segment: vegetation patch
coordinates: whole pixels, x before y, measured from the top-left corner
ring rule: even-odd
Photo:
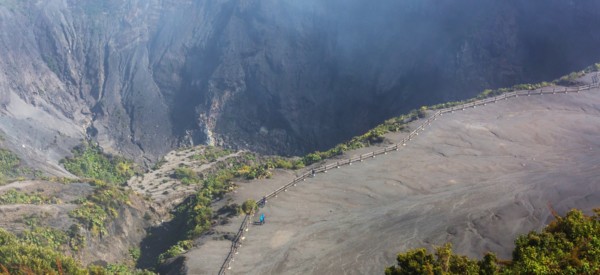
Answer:
[[[383,123],[368,131],[365,134],[355,137],[348,141],[340,144],[329,150],[322,152],[318,151],[308,154],[302,158],[299,167],[307,166],[321,161],[330,158],[341,155],[345,152],[348,151],[370,146],[374,144],[380,143],[384,140],[383,136],[387,133],[401,131],[405,129],[407,124],[419,118],[419,110],[413,110],[407,114],[387,120]]]
[[[60,200],[54,197],[50,198],[46,196],[39,194],[31,193],[27,193],[15,190],[16,189],[11,189],[0,196],[0,204],[34,204],[38,205],[43,204],[56,204],[60,203]]]
[[[188,240],[183,240],[185,241],[180,241],[175,245],[171,246],[168,250],[160,255],[158,259],[160,263],[162,263],[167,259],[169,259],[177,256],[187,251],[192,248],[192,241]]]
[[[436,249],[435,254],[430,254],[423,248],[408,251],[397,255],[397,264],[386,269],[384,274],[524,274],[596,274],[600,269],[600,209],[596,209],[593,216],[587,216],[578,210],[572,210],[563,217],[556,216],[556,220],[549,224],[541,233],[533,232],[518,237],[511,261],[500,261],[493,253],[488,253],[480,260],[476,260],[453,253],[450,243]]]
[[[135,166],[131,161],[121,157],[104,154],[99,146],[87,142],[73,149],[73,157],[61,160],[61,162],[68,171],[92,183],[96,188],[92,194],[85,198],[76,201],[80,206],[76,209],[70,212],[68,215],[78,221],[83,227],[91,232],[95,236],[102,236],[106,233],[106,224],[113,219],[118,217],[120,208],[125,205],[130,203],[129,197],[131,192],[118,186],[120,184],[124,184],[129,178],[135,174]]]
[[[273,175],[272,174],[269,170],[269,169],[268,165],[264,164],[260,165],[255,165],[253,166],[245,165],[238,169],[235,174],[240,177],[250,180],[254,179],[269,178]]]
[[[245,214],[249,215],[255,212],[258,207],[256,200],[250,199],[244,202],[241,207]]]
[[[32,178],[41,176],[41,173],[28,167],[24,166],[18,156],[12,152],[8,150],[0,148],[0,184],[11,182],[17,180],[24,180],[27,178]]]
[[[124,190],[118,187],[109,185],[104,185],[98,187],[95,191],[86,198],[76,202],[81,205],[76,209],[70,212],[69,216],[75,219],[95,236],[102,236],[106,234],[106,224],[115,218],[117,218],[119,214],[119,210],[122,206],[130,203],[129,199],[130,191]]]
[[[192,184],[196,184],[200,182],[200,178],[196,172],[189,168],[185,167],[179,167],[181,168],[176,168],[173,174],[174,178],[179,180],[184,184],[188,185]]]
[[[136,173],[133,162],[121,157],[104,154],[98,145],[93,145],[87,142],[73,149],[73,157],[61,160],[61,162],[67,170],[77,176],[84,178],[90,178],[103,181],[107,183],[119,184],[125,182]]]
[[[153,273],[148,271],[132,270],[128,267],[124,265],[109,265],[105,267],[94,265],[86,267],[76,260],[60,252],[61,248],[68,244],[71,236],[61,231],[47,228],[37,228],[24,232],[21,236],[17,236],[1,228],[0,229],[0,274],[67,274],[82,275],[93,274],[97,275],[120,274],[127,274],[148,275]]]
[[[50,246],[44,246],[30,243],[30,242],[21,240],[11,233],[5,230],[0,228],[0,270],[5,274],[88,274],[90,270],[85,268],[72,258],[64,255],[58,252]],[[98,267],[91,267],[90,269],[98,270],[100,274],[107,274],[102,272],[102,268]]]
[[[225,156],[229,155],[233,153],[231,150],[212,146],[206,146],[203,151],[203,152],[192,155],[191,158],[193,160],[205,162],[205,163],[214,162],[218,159]]]

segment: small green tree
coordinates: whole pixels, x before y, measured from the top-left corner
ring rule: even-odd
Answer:
[[[433,255],[429,254],[424,248],[420,248],[422,249],[417,249],[406,252],[407,253],[398,254],[397,259],[397,266],[393,266],[389,267],[384,271],[386,275],[414,274],[433,274],[435,263]]]
[[[563,217],[559,217],[545,228],[541,233],[533,232],[517,238],[512,261],[499,266],[496,256],[491,253],[486,254],[482,259],[478,261],[459,255],[453,254],[451,245],[447,244],[437,249],[434,255],[430,254],[423,248],[411,250],[397,255],[397,265],[386,268],[385,274],[479,274],[483,275],[506,274],[597,274],[600,269],[600,209],[596,209],[593,216],[587,216],[578,210],[572,210]]]
[[[304,164],[307,165],[308,165],[321,161],[322,159],[318,151],[314,153],[310,153],[306,155],[303,159]]]
[[[498,260],[495,254],[491,253],[486,253],[486,254],[482,260],[478,263],[479,265],[480,274],[483,275],[494,275],[499,274],[499,268],[497,264]]]
[[[242,209],[244,212],[245,213],[249,215],[250,214],[254,213],[254,212],[257,208],[257,203],[255,200],[249,199],[250,200],[246,200],[242,205]]]
[[[426,106],[423,106],[418,109],[417,114],[419,118],[423,118],[425,117],[427,113],[426,113],[428,109]]]

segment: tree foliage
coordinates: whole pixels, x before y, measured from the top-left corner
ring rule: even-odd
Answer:
[[[11,233],[0,228],[0,271],[3,270],[9,274],[88,274],[88,270],[72,258],[61,254],[52,247],[21,240]],[[98,273],[102,275],[107,273]],[[103,271],[99,267],[98,270]]]
[[[516,247],[513,253],[513,263],[510,267],[514,273],[559,274],[590,274],[600,271],[600,209],[596,209],[594,216],[587,216],[578,210],[572,210],[564,217],[559,217],[545,228],[541,233],[533,232],[517,238]]]
[[[545,228],[541,233],[533,232],[517,238],[512,261],[499,261],[494,254],[488,253],[480,260],[470,259],[464,256],[454,254],[450,243],[438,248],[434,254],[430,254],[423,248],[415,249],[397,255],[397,265],[386,268],[385,273],[389,275],[404,274],[543,274],[597,274],[600,270],[600,210],[595,210],[595,215],[587,216],[578,210],[572,210],[563,217],[559,217]]]
[[[241,207],[245,214],[252,214],[257,208],[257,203],[256,201],[252,199],[248,199],[243,203]]]
[[[32,193],[27,193],[13,189],[12,189],[0,195],[0,205],[7,204],[34,204],[38,205],[43,204],[55,204],[61,202],[56,198],[50,198],[42,194]]]

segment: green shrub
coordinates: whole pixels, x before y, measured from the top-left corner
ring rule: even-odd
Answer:
[[[242,177],[249,180],[255,179],[270,178],[273,174],[268,170],[276,167],[274,165],[272,162],[267,162],[264,164],[260,164],[249,166],[251,165],[244,165],[240,167],[237,170],[234,175],[238,177]]]
[[[83,234],[79,225],[75,224],[72,224],[69,228],[66,233],[68,235],[69,239],[69,244],[70,248],[74,251],[78,251],[85,247],[86,242],[86,238]]]
[[[17,169],[20,164],[20,159],[13,153],[9,151],[4,149],[0,149],[0,175],[2,175],[5,177],[13,177],[18,175],[17,170]]]
[[[551,82],[554,84],[566,86],[575,85],[577,85],[577,79],[581,77],[585,74],[586,70],[582,71],[576,72],[573,72],[567,75],[560,77],[560,78],[553,81]]]
[[[189,198],[176,208],[176,215],[185,217],[185,226],[184,230],[186,233],[185,239],[191,239],[196,238],[209,229],[211,225],[212,211],[210,206],[213,196],[213,191],[206,188],[197,193],[197,194]]]
[[[275,168],[286,169],[293,169],[294,167],[294,163],[291,161],[281,158],[277,158],[274,162],[274,166]]]
[[[197,173],[191,169],[190,168],[180,167],[181,168],[176,168],[174,172],[173,177],[180,180],[183,183],[187,185],[194,184],[196,184],[200,182],[200,178],[199,178]]]
[[[423,106],[418,109],[417,114],[418,118],[424,118],[426,116],[428,108],[426,107],[428,106]]]
[[[241,207],[243,212],[249,215],[250,214],[254,213],[257,208],[257,203],[255,200],[249,199],[244,202]]]
[[[315,163],[316,163],[322,160],[320,153],[320,152],[316,151],[318,152],[307,154],[303,159],[303,161],[305,165],[309,165]]]
[[[131,257],[134,262],[138,260],[139,259],[141,255],[141,251],[140,248],[136,247],[129,249],[129,253]]]
[[[0,205],[5,204],[37,204],[35,205],[50,203],[59,203],[58,199],[54,198],[49,198],[45,196],[38,194],[30,194],[12,189],[0,195]]]
[[[41,172],[37,170],[32,169],[23,165],[21,161],[17,155],[10,151],[5,149],[0,149],[0,184],[12,181],[19,180],[25,180],[26,178],[41,177]]]
[[[33,226],[31,229],[25,231],[20,234],[20,238],[23,242],[37,246],[44,247],[48,247],[57,250],[61,250],[68,245],[70,239],[66,232],[50,228]]]
[[[172,246],[165,252],[159,255],[159,263],[163,263],[166,260],[177,256],[183,253],[184,253],[188,250],[193,247],[193,245],[192,241],[188,240],[183,240],[185,241],[180,241],[176,244]]]
[[[305,167],[305,163],[301,160],[303,159],[298,159],[293,162],[293,169],[295,170],[300,169]]]

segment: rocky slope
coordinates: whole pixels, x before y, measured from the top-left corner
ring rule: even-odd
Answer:
[[[18,148],[22,158],[40,165],[53,174],[65,174],[56,162],[84,137],[95,138],[107,151],[129,156],[141,161],[153,161],[176,146],[184,144],[214,143],[266,152],[293,154],[327,147],[367,129],[386,118],[424,104],[470,96],[484,88],[552,78],[600,59],[600,3],[592,1],[574,3],[566,1],[506,1],[487,3],[472,0],[438,1],[325,1],[223,0],[219,1],[125,0],[60,0],[34,1],[0,0],[0,127],[7,147]]]
[[[4,198],[11,192],[17,192],[25,196],[41,196],[53,200],[41,203],[16,203],[0,201],[0,227],[16,234],[21,234],[25,231],[51,229],[65,232],[67,240],[62,240],[60,236],[49,239],[56,243],[61,243],[57,250],[72,256],[86,265],[92,263],[104,265],[108,263],[112,264],[123,263],[128,264],[135,261],[130,256],[130,250],[139,246],[147,234],[145,228],[151,228],[157,219],[156,215],[149,209],[148,202],[135,195],[130,196],[128,203],[115,209],[117,218],[106,220],[106,232],[100,235],[94,234],[85,228],[86,224],[79,222],[71,215],[74,210],[81,207],[81,200],[92,194],[96,188],[87,183],[72,183],[68,184],[39,180],[34,181],[20,181],[0,186],[0,198]],[[77,230],[81,243],[76,244],[70,239],[73,225]],[[40,235],[37,244],[41,246],[45,244],[44,238],[48,235]]]

